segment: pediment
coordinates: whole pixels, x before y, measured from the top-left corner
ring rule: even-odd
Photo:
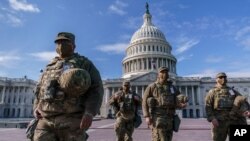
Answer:
[[[155,72],[151,72],[144,74],[131,79],[130,81],[137,82],[152,82],[156,81],[157,77],[157,73]]]

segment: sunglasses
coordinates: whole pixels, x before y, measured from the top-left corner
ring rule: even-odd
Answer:
[[[221,76],[217,78],[221,79],[224,78],[224,79],[228,77],[225,76]]]

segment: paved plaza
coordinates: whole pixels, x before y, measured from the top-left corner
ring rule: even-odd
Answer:
[[[205,120],[207,119],[182,119],[181,125],[180,129],[178,133],[174,133],[173,141],[211,141],[210,124]],[[98,120],[94,121],[92,126],[88,131],[89,136],[90,136],[88,141],[115,141],[115,133],[113,128],[115,120],[111,119],[100,119],[102,120]],[[28,141],[25,137],[25,129],[13,128],[0,128],[0,141]],[[134,141],[151,141],[151,132],[150,130],[145,123],[143,120],[143,124],[139,127],[141,128],[136,129],[133,135],[133,137]]]

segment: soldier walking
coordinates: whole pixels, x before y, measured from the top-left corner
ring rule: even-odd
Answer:
[[[59,56],[54,58],[46,67],[37,85],[35,93],[35,100],[33,108],[35,117],[38,121],[34,134],[33,141],[87,141],[87,135],[85,131],[91,126],[93,118],[99,111],[101,105],[103,94],[103,87],[101,78],[99,72],[92,62],[85,57],[78,54],[79,53],[74,53],[75,47],[75,38],[74,34],[66,32],[59,32],[55,40],[56,51]]]
[[[234,87],[228,87],[227,84],[227,75],[223,72],[216,74],[216,83],[215,87],[210,90],[207,95],[205,99],[205,107],[207,115],[207,119],[210,123],[211,121],[212,129],[212,137],[213,141],[225,141],[227,137],[228,134],[229,136],[229,126],[233,124],[243,124],[241,125],[247,124],[246,119],[246,117],[250,115],[249,110],[249,105],[245,98],[241,96],[241,94],[237,91],[232,88]]]
[[[143,110],[143,114],[145,118],[146,122],[150,127],[152,131],[152,141],[172,141],[173,131],[177,131],[176,122],[180,122],[177,115],[175,115],[175,112],[176,108],[184,108],[188,105],[186,104],[187,100],[187,96],[182,95],[180,93],[172,83],[171,81],[168,81],[169,76],[168,72],[168,68],[164,67],[160,67],[158,70],[158,76],[157,81],[151,84],[147,87],[143,96],[142,106]]]
[[[141,105],[141,100],[140,96],[139,96],[133,92],[130,91],[130,83],[129,81],[125,81],[124,80],[122,89],[114,94],[109,101],[109,103],[114,109],[116,117],[115,128],[116,135],[117,139],[117,141],[132,141],[132,135],[134,131],[135,123],[136,122],[135,119],[138,113],[137,112],[139,105]]]

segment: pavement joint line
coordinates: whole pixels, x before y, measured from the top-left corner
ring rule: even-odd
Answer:
[[[17,128],[6,128],[8,129],[4,128],[1,128],[0,131],[1,132],[13,130],[17,130]]]
[[[94,128],[90,128],[90,130],[87,130],[87,133],[94,132],[96,128],[97,129],[104,129],[108,127],[112,126],[116,123],[111,123],[113,124],[109,124],[98,127]],[[109,128],[112,129],[114,128]]]

